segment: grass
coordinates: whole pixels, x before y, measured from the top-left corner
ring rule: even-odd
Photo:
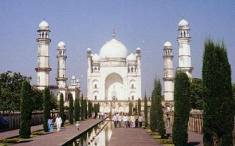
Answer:
[[[157,132],[153,132],[149,129],[148,128],[144,128],[146,132],[147,133],[158,143],[164,146],[174,146],[173,141],[172,143],[172,139],[168,138],[161,138],[160,134]]]

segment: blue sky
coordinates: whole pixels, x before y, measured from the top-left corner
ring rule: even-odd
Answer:
[[[183,17],[189,21],[191,29],[191,43],[192,63],[194,68],[193,77],[201,77],[201,71],[204,40],[209,37],[217,41],[224,41],[227,47],[228,54],[232,69],[232,74],[233,82],[235,78],[235,0],[198,0],[194,1],[184,0],[105,0],[42,0],[38,1],[26,0],[17,0],[13,1],[7,0],[1,0],[0,7],[0,52],[0,73],[9,70],[20,72],[25,75],[32,76],[34,84],[36,75],[34,69],[36,65],[37,48],[35,40],[37,27],[41,20],[44,19],[50,24],[51,33],[50,62],[52,69],[50,77],[50,83],[55,85],[56,63],[56,53],[57,43],[62,39],[67,45],[67,53],[68,57],[67,62],[68,76],[75,75],[81,77],[81,85],[84,93],[86,90],[86,73],[87,69],[86,48],[92,48],[93,52],[98,53],[103,44],[110,39],[114,27],[117,33],[117,38],[127,46],[131,53],[138,47],[142,48],[142,91],[146,90],[149,96],[153,85],[153,80],[156,76],[162,78],[163,67],[162,52],[164,42],[168,40],[172,42],[174,51],[174,66],[177,67],[177,56],[178,52],[177,45],[177,24]]]

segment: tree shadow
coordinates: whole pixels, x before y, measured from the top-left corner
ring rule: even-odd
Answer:
[[[200,144],[200,142],[189,142],[187,146],[196,146]]]

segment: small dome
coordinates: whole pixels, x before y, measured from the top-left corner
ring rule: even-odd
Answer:
[[[44,20],[40,22],[39,27],[40,30],[48,30],[49,28],[49,24]]]
[[[136,59],[136,55],[132,53],[131,54],[127,56],[127,60],[130,61],[135,61]]]
[[[164,43],[164,47],[171,47],[172,46],[171,42],[167,41]]]
[[[65,48],[65,43],[62,41],[61,40],[58,44],[58,47],[61,48]]]
[[[97,61],[101,58],[96,54],[94,54],[92,57],[93,61]]]
[[[182,27],[183,26],[188,26],[189,24],[187,20],[183,19],[178,23],[178,26]]]
[[[87,52],[91,52],[91,48],[87,48]]]
[[[137,49],[136,47],[136,51],[141,51],[141,48],[138,47]]]
[[[71,79],[74,80],[76,79],[75,75],[72,75]]]
[[[125,45],[121,42],[113,38],[113,39],[105,43],[100,50],[100,54],[99,52],[100,57],[105,58],[126,58],[128,54],[128,50]]]

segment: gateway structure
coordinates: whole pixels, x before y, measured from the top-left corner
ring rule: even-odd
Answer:
[[[116,39],[115,34],[113,34],[113,38],[105,43],[101,48],[99,54],[92,53],[90,48],[87,49],[88,66],[87,75],[87,95],[88,99],[94,102],[98,102],[100,105],[100,111],[105,113],[124,112],[126,113],[129,112],[129,102],[135,103],[141,96],[141,49],[137,48],[135,53],[129,53],[128,49],[123,43]]]

